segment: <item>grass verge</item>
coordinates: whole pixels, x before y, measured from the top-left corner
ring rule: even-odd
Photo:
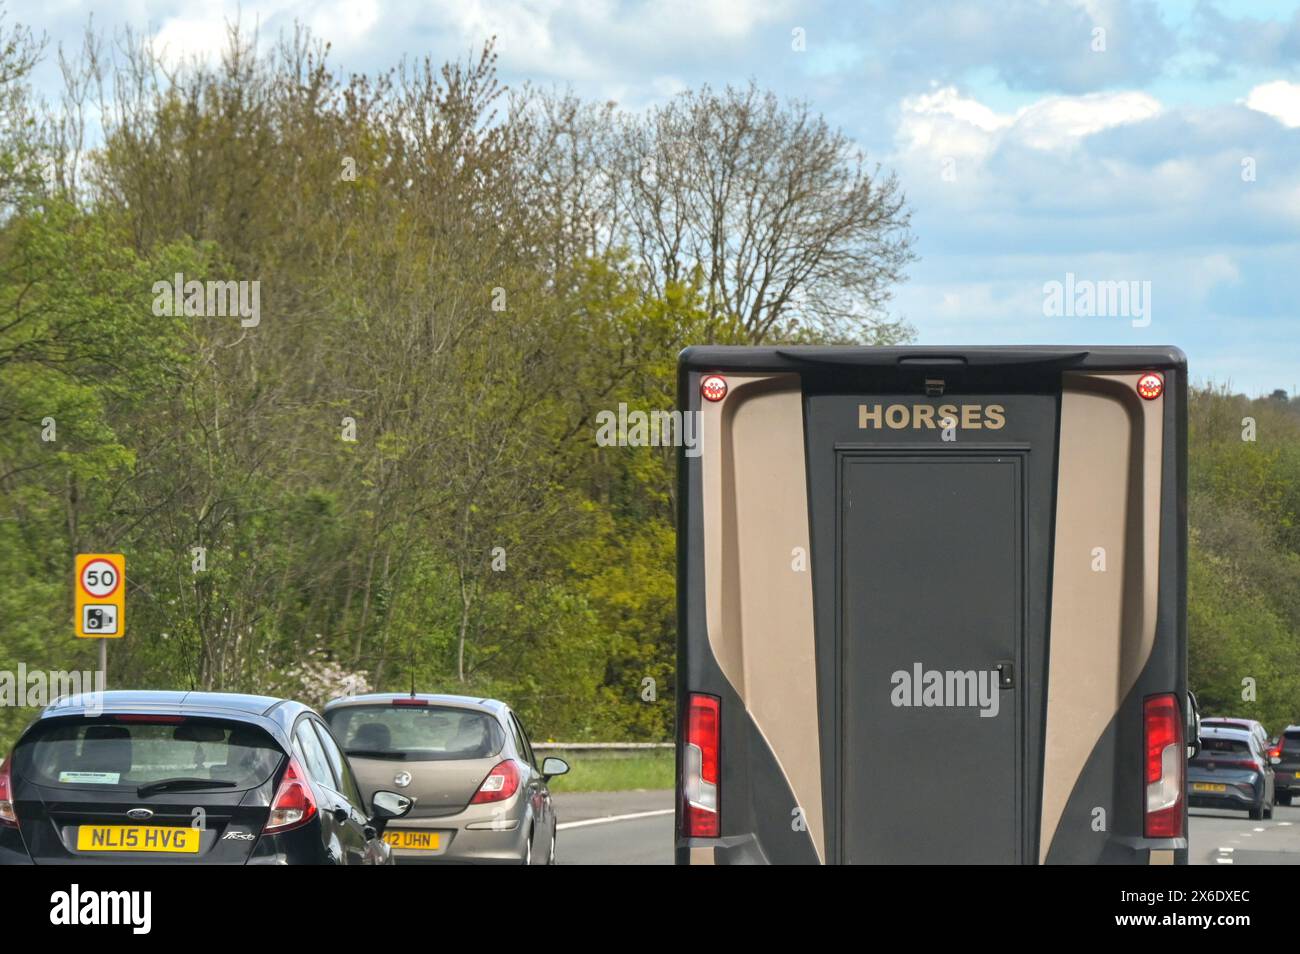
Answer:
[[[674,786],[675,761],[673,749],[662,749],[628,753],[550,750],[537,753],[539,761],[546,755],[552,755],[563,759],[570,764],[570,773],[552,779],[549,784],[553,792],[612,791],[643,789],[668,789]]]

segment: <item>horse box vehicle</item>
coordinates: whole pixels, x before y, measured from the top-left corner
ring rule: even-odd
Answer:
[[[689,347],[679,362],[679,408],[697,414],[698,448],[679,451],[677,862],[682,863],[1186,863],[1186,744],[1193,741],[1186,683],[1186,358],[1173,347],[797,347]]]

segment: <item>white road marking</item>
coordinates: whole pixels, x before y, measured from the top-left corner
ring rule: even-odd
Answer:
[[[565,830],[601,824],[673,814],[676,809],[664,809],[608,816],[572,822],[561,823],[556,826],[558,830]]]
[[[1262,827],[1261,827],[1252,828],[1254,832],[1264,832],[1266,829]]]
[[[1233,859],[1229,858],[1223,858],[1221,857],[1216,859],[1216,862],[1220,864],[1234,864]]]
[[[1221,853],[1232,853],[1235,849],[1231,847],[1219,847],[1218,851]]]

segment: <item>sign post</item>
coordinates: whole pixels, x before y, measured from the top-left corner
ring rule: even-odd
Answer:
[[[99,668],[106,686],[106,640],[114,638],[122,638],[125,630],[125,558],[123,554],[77,554],[75,566],[75,625],[77,638],[99,638]]]

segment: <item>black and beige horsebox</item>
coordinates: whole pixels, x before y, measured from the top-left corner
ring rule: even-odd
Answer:
[[[1188,711],[1186,675],[1186,358],[1173,347],[690,347],[679,359],[679,405],[696,415],[698,446],[679,452],[678,793],[676,856],[678,863],[1186,863],[1187,850],[1184,782]]]

